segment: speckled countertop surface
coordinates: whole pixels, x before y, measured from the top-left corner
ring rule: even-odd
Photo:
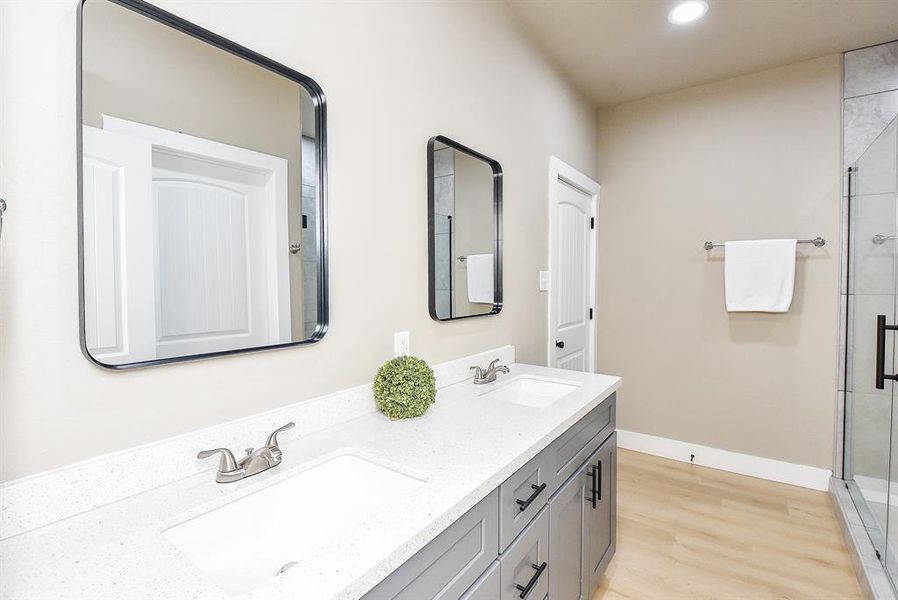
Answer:
[[[530,408],[483,396],[504,382],[475,387],[470,380],[440,389],[435,403],[422,418],[393,422],[374,412],[302,437],[282,441],[284,460],[279,467],[243,481],[226,485],[216,484],[210,472],[201,473],[0,541],[0,599],[55,599],[213,599],[272,600],[281,598],[328,599],[358,599],[478,502],[570,426],[611,395],[620,386],[621,378],[514,364],[509,378],[527,374],[579,382],[580,388],[545,408]],[[347,450],[376,456],[426,478],[425,482],[389,509],[367,520],[351,537],[343,538],[245,595],[226,595],[161,534],[165,528],[288,478],[326,455]]]

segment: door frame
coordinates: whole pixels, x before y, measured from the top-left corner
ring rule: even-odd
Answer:
[[[597,294],[598,260],[598,234],[600,223],[598,213],[601,185],[555,156],[550,156],[549,162],[548,195],[548,267],[550,276],[548,294],[546,357],[546,364],[551,367],[554,350],[553,332],[556,273],[553,267],[553,253],[556,245],[555,236],[555,216],[558,199],[558,184],[565,184],[575,188],[592,197],[591,215],[595,218],[595,226],[590,232],[589,241],[591,262],[590,269],[591,286],[589,284],[590,302],[593,309],[593,317],[590,321],[588,337],[590,342],[588,348],[590,360],[588,365],[588,372],[592,373],[597,372],[598,365],[597,352],[596,323],[598,319]]]

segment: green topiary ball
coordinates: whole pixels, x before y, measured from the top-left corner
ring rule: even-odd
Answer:
[[[422,415],[435,400],[436,390],[434,373],[424,360],[410,356],[396,357],[387,362],[379,369],[373,384],[375,400],[379,410],[392,419],[414,418]]]

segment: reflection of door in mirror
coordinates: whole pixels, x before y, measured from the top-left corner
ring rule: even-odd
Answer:
[[[120,208],[121,220],[128,224],[126,236],[118,237],[114,219],[107,218],[116,208],[115,185],[94,186],[84,198],[85,216],[85,240],[107,239],[112,245],[102,248],[91,246],[95,262],[85,262],[89,282],[122,281],[129,321],[111,355],[101,357],[134,360],[195,354],[289,342],[291,338],[288,255],[278,250],[287,247],[287,161],[281,158],[133,122],[103,116],[103,129],[85,127],[84,150],[86,164],[115,154],[112,140],[133,149],[118,166],[119,177],[136,191]],[[97,331],[116,331],[117,312],[100,310],[104,306],[115,307],[115,285],[85,291],[98,310],[92,323]],[[153,290],[150,298],[140,297],[145,289]],[[88,341],[96,334],[88,327]],[[150,218],[131,219],[132,214]],[[127,336],[128,348],[120,345]],[[120,256],[119,264],[109,258]],[[152,334],[150,341],[141,337]]]
[[[82,265],[83,347],[91,358],[103,365],[116,366],[294,343],[320,338],[324,331],[322,176],[324,166],[318,126],[323,124],[322,97],[313,81],[259,56],[247,60],[243,50],[230,52],[184,32],[174,15],[160,19],[151,5],[123,5],[105,0],[87,0],[82,7],[81,55],[82,189]]]

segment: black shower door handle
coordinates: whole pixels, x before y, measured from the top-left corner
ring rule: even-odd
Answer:
[[[886,379],[896,381],[898,381],[898,374],[885,374],[885,346],[886,342],[885,337],[887,331],[898,331],[898,325],[886,325],[886,315],[877,315],[876,348],[875,373],[875,385],[876,389],[884,389]]]

